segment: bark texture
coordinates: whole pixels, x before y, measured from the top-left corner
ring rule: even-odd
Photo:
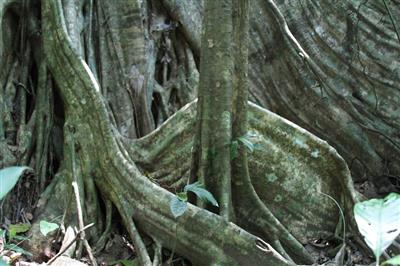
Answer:
[[[201,74],[199,83],[198,112],[198,135],[196,139],[195,153],[193,158],[194,164],[194,180],[200,180],[217,198],[220,206],[219,213],[229,221],[232,213],[231,182],[231,159],[230,150],[232,139],[232,112],[234,68],[233,37],[234,32],[233,25],[233,6],[231,0],[222,1],[205,1],[205,5],[204,32],[202,36],[202,43],[206,44],[201,47],[201,57],[200,68]]]
[[[208,62],[199,62],[201,45],[219,47],[210,39],[200,45],[204,1],[188,0],[136,1],[54,0],[0,0],[0,109],[0,167],[19,164],[31,164],[37,174],[29,191],[41,195],[39,216],[48,219],[65,214],[64,224],[74,223],[75,217],[72,195],[72,172],[76,175],[84,208],[84,223],[96,223],[89,233],[92,242],[101,250],[110,231],[111,217],[117,210],[139,253],[142,264],[148,264],[150,260],[140,235],[145,234],[164,247],[174,250],[197,264],[288,265],[291,259],[302,262],[308,259],[301,245],[318,238],[332,235],[340,219],[336,205],[321,193],[325,193],[336,199],[346,212],[346,220],[350,230],[355,234],[352,207],[357,198],[354,191],[349,169],[356,180],[372,179],[384,191],[398,189],[400,169],[400,112],[400,67],[399,62],[400,42],[395,25],[400,14],[399,1],[384,2],[351,0],[345,1],[277,1],[276,5],[285,17],[291,31],[315,64],[308,64],[283,33],[281,18],[270,1],[252,1],[250,8],[249,56],[250,100],[259,105],[248,104],[244,94],[231,96],[243,106],[235,111],[237,115],[248,116],[249,130],[256,133],[252,140],[262,148],[248,155],[239,150],[241,158],[248,156],[249,167],[235,170],[233,190],[242,195],[233,200],[237,225],[207,211],[191,205],[182,217],[175,219],[170,212],[169,203],[174,196],[171,192],[180,191],[189,178],[196,117],[196,94],[199,81],[199,68]],[[221,72],[202,85],[205,89],[218,88],[217,84],[244,88],[239,79],[230,81]],[[247,130],[233,122],[233,139],[241,136]],[[5,204],[20,217],[24,206]],[[207,105],[217,104],[223,97],[217,97]],[[265,107],[299,125],[295,124],[259,106]],[[231,36],[237,46],[241,36]],[[230,61],[226,71],[235,71]],[[200,94],[199,104],[205,104]],[[225,1],[214,1],[215,6]]]
[[[399,94],[400,67],[397,59],[400,53],[400,42],[397,36],[395,24],[399,24],[400,10],[398,1],[390,1],[386,10],[383,2],[350,0],[335,2],[313,0],[303,1],[276,1],[276,5],[284,16],[292,33],[317,65],[314,69],[307,64],[282,33],[281,24],[275,10],[269,4],[273,1],[256,0],[251,4],[250,58],[250,100],[283,116],[331,143],[345,159],[351,169],[354,178],[358,181],[369,179],[375,182],[382,191],[395,189],[390,183],[398,187],[400,168],[397,158],[400,152],[399,127],[400,112],[398,108]],[[179,8],[177,1],[163,0],[167,9],[179,14],[178,18],[185,16],[184,10],[194,17],[199,16],[202,11],[194,5]],[[192,25],[181,24],[186,31],[190,30],[192,35],[199,35],[201,24],[192,30]],[[389,17],[388,9],[392,14],[393,20]],[[200,39],[192,36],[191,40]]]

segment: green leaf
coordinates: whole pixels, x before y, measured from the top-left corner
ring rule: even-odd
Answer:
[[[8,265],[5,261],[5,259],[4,261],[2,255],[0,258],[0,266],[8,266]]]
[[[40,227],[40,232],[45,236],[49,233],[59,228],[59,225],[55,223],[51,223],[44,220],[41,220],[39,225]]]
[[[24,236],[16,235],[13,239],[17,241],[24,241],[29,240],[29,237]]]
[[[181,200],[177,197],[173,197],[173,198],[170,203],[170,208],[171,212],[174,216],[176,218],[184,214],[187,208],[187,202]]]
[[[184,187],[184,191],[190,191],[196,194],[196,196],[202,200],[202,201],[211,203],[213,205],[218,207],[219,206],[216,200],[210,192],[206,190],[200,182],[195,182]]]
[[[16,184],[19,179],[23,174],[25,170],[27,170],[31,169],[31,168],[23,166],[15,166],[13,167],[8,167],[0,170],[0,201],[9,191],[13,190],[12,189]]]
[[[239,137],[238,140],[245,146],[246,146],[250,153],[252,153],[254,150],[254,145],[248,138],[246,134],[245,136]]]
[[[17,234],[27,232],[30,228],[31,227],[30,224],[24,223],[20,223],[18,224],[11,224],[8,229],[10,239],[13,239]]]
[[[373,252],[377,259],[387,247],[389,247],[400,232],[400,195],[395,193],[391,193],[384,199],[373,199],[358,203],[354,207],[355,218],[360,232],[364,237],[364,239],[367,244],[373,251]]]
[[[18,246],[14,244],[6,244],[5,247],[7,249],[12,250],[16,252],[20,253],[26,256],[33,256],[32,253],[29,252]]]
[[[188,197],[187,196],[187,192],[180,192],[176,194],[179,200],[186,202],[187,202]]]
[[[1,229],[0,230],[0,238],[5,238],[6,234],[6,231]]]
[[[384,262],[382,265],[388,264],[395,265],[400,265],[400,255],[396,256]]]

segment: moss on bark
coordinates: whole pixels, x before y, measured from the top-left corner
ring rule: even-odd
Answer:
[[[175,250],[195,263],[212,264],[216,256],[221,264],[287,264],[290,259],[300,261],[306,257],[300,245],[318,237],[331,235],[339,220],[336,206],[317,192],[329,193],[345,209],[349,227],[354,226],[351,209],[356,198],[347,166],[334,149],[303,129],[259,107],[248,106],[245,92],[229,94],[228,87],[243,88],[246,52],[241,45],[246,36],[238,34],[230,37],[237,53],[236,62],[221,59],[223,73],[201,70],[206,78],[200,82],[203,89],[217,88],[218,81],[223,90],[213,90],[222,95],[208,100],[207,105],[212,107],[209,116],[218,116],[220,122],[232,119],[222,119],[228,109],[217,103],[224,98],[224,104],[234,99],[233,114],[239,117],[249,116],[249,129],[258,133],[252,140],[263,148],[248,155],[242,147],[233,168],[235,221],[241,228],[191,204],[188,212],[176,221],[169,212],[169,204],[174,192],[179,191],[188,180],[196,112],[195,104],[188,105],[159,127],[166,118],[195,97],[199,79],[198,69],[200,54],[200,20],[204,12],[201,1],[118,1],[114,3],[94,1],[27,1],[8,0],[0,2],[0,80],[3,89],[0,94],[0,162],[2,166],[21,163],[35,165],[38,181],[34,191],[41,191],[55,174],[40,203],[47,202],[41,217],[51,217],[67,213],[65,223],[74,223],[75,211],[70,196],[71,170],[75,169],[85,208],[85,223],[95,222],[90,239],[102,246],[109,231],[111,204],[120,212],[135,244],[140,247],[140,239],[136,239],[136,228],[169,249]],[[335,3],[309,0],[286,5],[277,4],[295,36],[319,67],[311,71],[285,40],[274,12],[267,8],[266,1],[255,1],[250,7],[250,99],[288,118],[333,144],[346,160],[356,177],[367,176],[378,182],[398,179],[399,166],[395,158],[399,156],[398,113],[399,92],[396,88],[399,78],[398,64],[392,60],[399,54],[399,46],[385,10],[381,4],[373,2],[345,1]],[[220,139],[236,139],[248,131],[239,118],[228,123],[209,123],[206,136],[213,130],[221,134],[205,145],[211,149],[204,157],[217,153],[211,148],[218,147],[218,171],[226,174],[229,150],[226,145],[218,146]],[[229,52],[230,44],[220,44],[207,38],[202,46],[216,57]],[[275,253],[261,251],[259,237],[271,243],[286,259]],[[223,20],[220,26],[224,35],[241,23]],[[215,6],[231,1],[210,1]],[[215,64],[203,60],[201,64],[211,67]],[[102,200],[107,207],[106,214],[102,213]],[[232,123],[232,136],[226,133]],[[236,15],[245,9],[235,9]],[[246,170],[246,156],[250,165]],[[215,40],[220,32],[214,31]],[[379,45],[380,53],[374,50]]]

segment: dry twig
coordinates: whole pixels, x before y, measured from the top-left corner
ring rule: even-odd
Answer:
[[[85,231],[83,230],[84,226],[83,219],[82,209],[80,201],[79,190],[77,183],[78,182],[73,181],[72,184],[74,191],[76,199],[77,208],[78,214],[79,232],[81,232],[79,235],[85,247],[88,254],[90,260],[93,266],[97,266],[97,263],[93,255],[92,249],[91,248],[88,242],[85,237]]]

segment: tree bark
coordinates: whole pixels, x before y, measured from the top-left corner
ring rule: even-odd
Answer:
[[[66,122],[75,139],[83,151],[91,157],[91,161],[97,164],[96,168],[91,169],[95,184],[102,194],[112,201],[120,213],[124,222],[127,227],[132,226],[137,222],[145,232],[164,246],[176,251],[196,263],[207,265],[213,263],[226,264],[240,264],[244,262],[256,265],[270,263],[277,265],[287,265],[286,261],[275,252],[272,248],[267,252],[257,248],[257,238],[243,230],[233,224],[225,222],[220,217],[190,205],[187,212],[179,220],[175,219],[169,209],[169,203],[174,196],[169,192],[154,184],[141,174],[128,154],[118,141],[118,133],[112,129],[98,85],[84,61],[78,57],[70,44],[70,40],[64,31],[59,1],[45,1],[42,10],[44,21],[45,34],[44,38],[45,48],[48,53],[48,66],[54,76],[66,107]],[[81,168],[85,169],[85,162],[81,160]],[[214,251],[211,253],[204,253],[205,249]],[[204,233],[209,235],[209,239],[203,238]],[[86,134],[86,138],[81,138],[82,134]],[[132,240],[137,236],[131,234]]]
[[[292,121],[331,143],[345,159],[351,169],[353,178],[357,181],[372,180],[381,192],[398,189],[400,170],[398,158],[400,152],[398,103],[400,98],[397,86],[400,79],[400,71],[396,59],[400,52],[400,43],[391,19],[382,2],[376,2],[348,0],[337,2],[323,2],[315,0],[289,2],[277,1],[277,5],[294,36],[317,65],[317,69],[311,69],[284,35],[276,13],[269,3],[274,1],[257,0],[251,6],[249,69],[250,84],[250,100]],[[201,8],[178,7],[177,1],[163,0],[167,9],[183,22],[185,17],[184,10],[190,10],[191,18],[201,15]],[[191,24],[182,24],[185,33],[190,30],[192,40],[199,40],[200,24],[194,30]],[[399,3],[391,2],[389,9],[394,14],[400,15]]]
[[[2,88],[0,95],[0,167],[26,163],[34,167],[37,175],[29,195],[41,194],[39,220],[65,215],[64,224],[74,223],[75,212],[71,195],[72,170],[76,170],[85,222],[97,224],[88,232],[92,243],[98,242],[100,251],[110,230],[113,208],[117,209],[132,239],[139,248],[142,234],[198,264],[284,265],[309,259],[301,246],[316,238],[331,236],[340,220],[336,206],[320,192],[334,197],[344,209],[349,230],[357,237],[352,208],[357,199],[348,166],[357,182],[369,178],[384,191],[393,190],[399,179],[400,127],[398,111],[400,70],[397,60],[400,46],[392,21],[384,4],[372,1],[278,1],[275,10],[272,1],[253,1],[250,7],[249,53],[245,52],[246,26],[238,18],[231,24],[224,20],[219,25],[224,35],[239,25],[243,26],[242,33],[229,37],[237,54],[234,62],[229,59],[219,61],[228,74],[213,72],[214,63],[201,60],[208,52],[216,57],[225,55],[228,44],[222,45],[210,39],[200,40],[203,1],[155,1],[7,0],[0,2],[0,81]],[[230,153],[225,144],[244,135],[249,130],[257,133],[251,140],[262,148],[248,155],[242,146],[232,167],[234,224],[190,204],[186,213],[176,220],[169,211],[169,203],[188,181],[191,165],[191,153],[197,116],[209,118],[224,114],[226,102],[233,100],[234,119],[228,123],[209,123],[202,134],[201,145],[218,148],[222,164],[216,166],[223,175],[228,167]],[[294,36],[316,65],[310,66],[284,33],[279,9]],[[250,88],[249,99],[295,122],[298,126],[256,105],[247,103],[246,86]],[[219,97],[205,101],[201,92],[219,87]],[[394,19],[400,17],[398,5],[393,0],[388,6]],[[245,80],[246,57],[249,61],[249,85]],[[6,204],[15,213],[20,213],[22,207]],[[328,141],[337,151],[305,129]],[[200,89],[198,105],[194,102],[198,85]],[[208,1],[213,5],[220,5],[227,1]],[[6,199],[14,203],[20,193]],[[248,130],[245,123],[238,123],[248,115]],[[204,76],[199,85],[199,68]],[[236,12],[245,12],[246,7],[242,6]],[[232,121],[232,136],[227,131]],[[209,136],[213,130],[222,135]],[[243,2],[234,0],[235,8]],[[213,192],[221,198],[222,190]],[[232,95],[225,89],[234,87]],[[37,203],[28,201],[30,209]],[[213,151],[202,154],[206,159]],[[203,167],[204,174],[211,168]],[[230,208],[227,202],[224,214]]]
[[[202,43],[206,44],[201,47],[199,92],[197,118],[199,132],[196,139],[194,159],[194,176],[192,179],[201,181],[217,198],[219,205],[219,214],[224,217],[227,221],[231,221],[232,209],[231,180],[231,161],[230,150],[232,139],[232,101],[233,87],[234,57],[232,44],[234,31],[233,26],[233,6],[231,0],[217,1],[205,1],[204,33],[202,37]]]

